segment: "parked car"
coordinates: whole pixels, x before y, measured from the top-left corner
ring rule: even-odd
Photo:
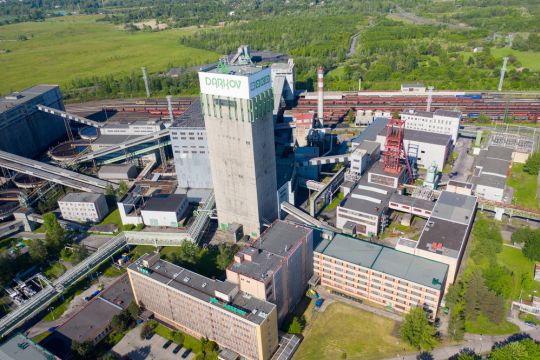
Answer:
[[[172,340],[168,340],[168,341],[164,343],[163,348],[163,349],[167,349],[172,343]]]
[[[182,346],[181,345],[177,345],[173,350],[173,352],[172,350],[173,354],[176,354],[181,350]]]
[[[146,340],[150,340],[154,335],[154,332],[150,332],[145,338]]]
[[[531,327],[536,327],[536,324],[535,323],[530,321],[526,321],[525,324]]]
[[[181,357],[185,359],[186,358],[188,357],[191,352],[191,351],[192,350],[189,349],[185,350],[181,356]]]

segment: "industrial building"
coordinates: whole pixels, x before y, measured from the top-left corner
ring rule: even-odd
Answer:
[[[0,345],[0,359],[5,360],[59,360],[60,358],[56,356],[36,343],[31,339],[20,333],[13,336]]]
[[[278,323],[281,324],[287,315],[301,299],[305,292],[309,280],[313,273],[313,230],[304,227],[283,221],[276,221],[267,229],[251,245],[240,250],[234,257],[234,261],[226,270],[227,280],[238,285],[240,290],[260,299],[274,303],[277,307],[278,317]]]
[[[432,260],[402,252],[373,243],[339,234],[335,234],[332,240],[322,240],[314,250],[314,272],[320,279],[321,285],[344,295],[360,299],[365,299],[403,313],[408,312],[412,307],[421,306],[430,314],[430,318],[434,319],[444,291],[448,272],[448,265]]]
[[[276,114],[283,105],[293,103],[295,99],[295,90],[294,67],[294,61],[291,57],[286,63],[280,62],[272,63],[270,67],[271,69],[271,78],[274,96],[274,114]]]
[[[119,278],[111,285],[101,292],[97,290],[93,293],[99,292],[80,309],[57,327],[54,332],[43,341],[43,345],[49,350],[57,355],[62,359],[67,358],[74,342],[80,343],[91,342],[94,346],[104,339],[112,330],[111,322],[113,317],[126,309],[133,300],[133,294],[128,275],[124,275]]]
[[[509,170],[512,163],[513,153],[513,149],[499,146],[489,146],[487,149],[481,150],[475,161],[475,167],[472,182],[475,186],[475,195],[486,200],[509,203],[511,200],[511,196],[506,190],[506,183]]]
[[[108,123],[99,129],[100,136],[95,141],[91,143],[91,147],[92,151],[98,151],[133,139],[137,137],[154,133],[164,129],[164,125],[162,121],[157,119],[151,120],[140,120],[130,121],[126,120],[114,123]]]
[[[196,100],[190,106],[169,128],[176,174],[179,187],[185,189],[212,189],[213,185],[211,171],[207,137],[200,101]]]
[[[276,219],[278,214],[276,167],[274,144],[273,104],[274,98],[272,91],[270,68],[250,65],[230,65],[222,61],[218,66],[199,72],[202,107],[207,134],[212,177],[214,181],[214,188],[219,225],[222,230],[226,230],[231,223],[241,223],[245,233],[255,237],[259,235],[263,224],[269,224]]]
[[[380,156],[380,145],[378,142],[368,141],[367,140],[362,142],[351,152],[349,157],[350,165],[350,172],[358,176],[362,176],[366,170],[372,166],[375,162],[379,160]]]
[[[452,149],[452,139],[450,135],[441,134],[432,132],[407,129],[407,121],[405,121],[404,140],[403,138],[404,147],[407,152],[408,157],[420,167],[428,168],[433,165],[437,166],[437,170],[441,172]],[[386,129],[382,129],[377,136],[376,141],[380,143],[381,147],[381,151],[385,152],[386,133]]]
[[[247,359],[265,360],[270,358],[278,346],[277,310],[275,305],[239,290],[239,286],[228,281],[221,281],[208,278],[163,260],[159,259],[159,253],[144,255],[128,267],[128,271],[136,303],[153,313],[156,318],[196,338],[204,337],[215,342]]]
[[[126,181],[134,179],[138,174],[137,167],[132,164],[127,163],[125,164],[116,164],[104,165],[99,169],[98,174],[98,178],[105,180],[126,180]]]
[[[38,110],[36,105],[43,105],[60,110],[64,110],[64,105],[59,87],[55,85],[38,85],[20,92],[15,92],[0,98],[0,150],[9,152],[16,155],[33,158],[43,153],[51,146],[67,135],[65,122],[50,114]]]
[[[433,112],[413,110],[404,111],[400,115],[402,120],[404,120],[406,129],[423,131],[431,133],[450,135],[452,138],[452,142],[455,144],[457,140],[459,129],[462,118],[462,112],[439,109]]]
[[[149,197],[141,211],[142,220],[145,225],[150,226],[179,227],[179,221],[184,215],[188,206],[187,196],[183,194],[160,194]]]
[[[404,239],[399,239],[396,249],[433,260],[448,264],[448,279],[447,286],[455,281],[457,274],[472,226],[474,220],[477,203],[476,197],[447,191],[443,191],[439,197],[421,233],[419,240]]]
[[[348,194],[342,202],[337,208],[336,226],[340,229],[352,234],[358,234],[371,237],[377,235],[382,228],[386,225],[385,220],[387,217],[388,203],[392,194],[406,176],[405,169],[396,174],[385,171],[382,162],[378,161],[369,169],[367,174],[362,177],[358,183],[348,190]]]
[[[107,215],[109,211],[105,195],[101,194],[87,193],[82,192],[78,193],[73,192],[66,195],[58,201],[59,208],[63,219],[80,222],[99,222]]]

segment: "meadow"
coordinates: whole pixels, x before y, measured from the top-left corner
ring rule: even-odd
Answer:
[[[88,78],[94,76],[128,74],[133,71],[140,72],[141,66],[147,66],[149,73],[167,70],[171,66],[190,66],[212,62],[218,59],[218,54],[211,51],[181,45],[178,40],[181,36],[194,32],[194,28],[174,29],[156,32],[128,32],[108,23],[96,21],[101,17],[97,16],[71,16],[52,18],[42,22],[30,22],[0,26],[0,94],[22,89],[40,83],[50,83],[64,85],[77,78]]]

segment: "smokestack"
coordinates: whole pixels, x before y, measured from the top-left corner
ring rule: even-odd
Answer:
[[[172,123],[174,120],[174,116],[173,112],[172,105],[171,101],[172,97],[171,95],[167,95],[166,97],[167,101],[169,116]]]
[[[142,67],[143,78],[145,86],[146,94],[147,98],[151,97],[150,96],[150,92],[149,88],[147,72],[146,67]]]
[[[323,119],[324,115],[323,113],[324,107],[323,102],[324,104],[324,84],[323,80],[324,76],[324,70],[322,66],[320,66],[318,70],[317,76],[318,84],[318,118],[320,126],[322,127],[324,126]]]

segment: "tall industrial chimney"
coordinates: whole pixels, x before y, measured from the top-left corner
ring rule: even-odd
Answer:
[[[167,95],[166,97],[167,101],[169,116],[172,123],[174,120],[174,116],[173,112],[172,105],[171,101],[172,97],[171,95]]]
[[[318,84],[318,118],[320,126],[323,127],[324,125],[323,119],[324,115],[323,113],[324,107],[324,80],[323,82],[324,74],[324,70],[322,66],[320,66],[318,70],[317,76]]]
[[[143,77],[146,93],[147,98],[151,97],[150,96],[150,93],[148,79],[146,67],[142,67],[141,69],[142,71]]]

